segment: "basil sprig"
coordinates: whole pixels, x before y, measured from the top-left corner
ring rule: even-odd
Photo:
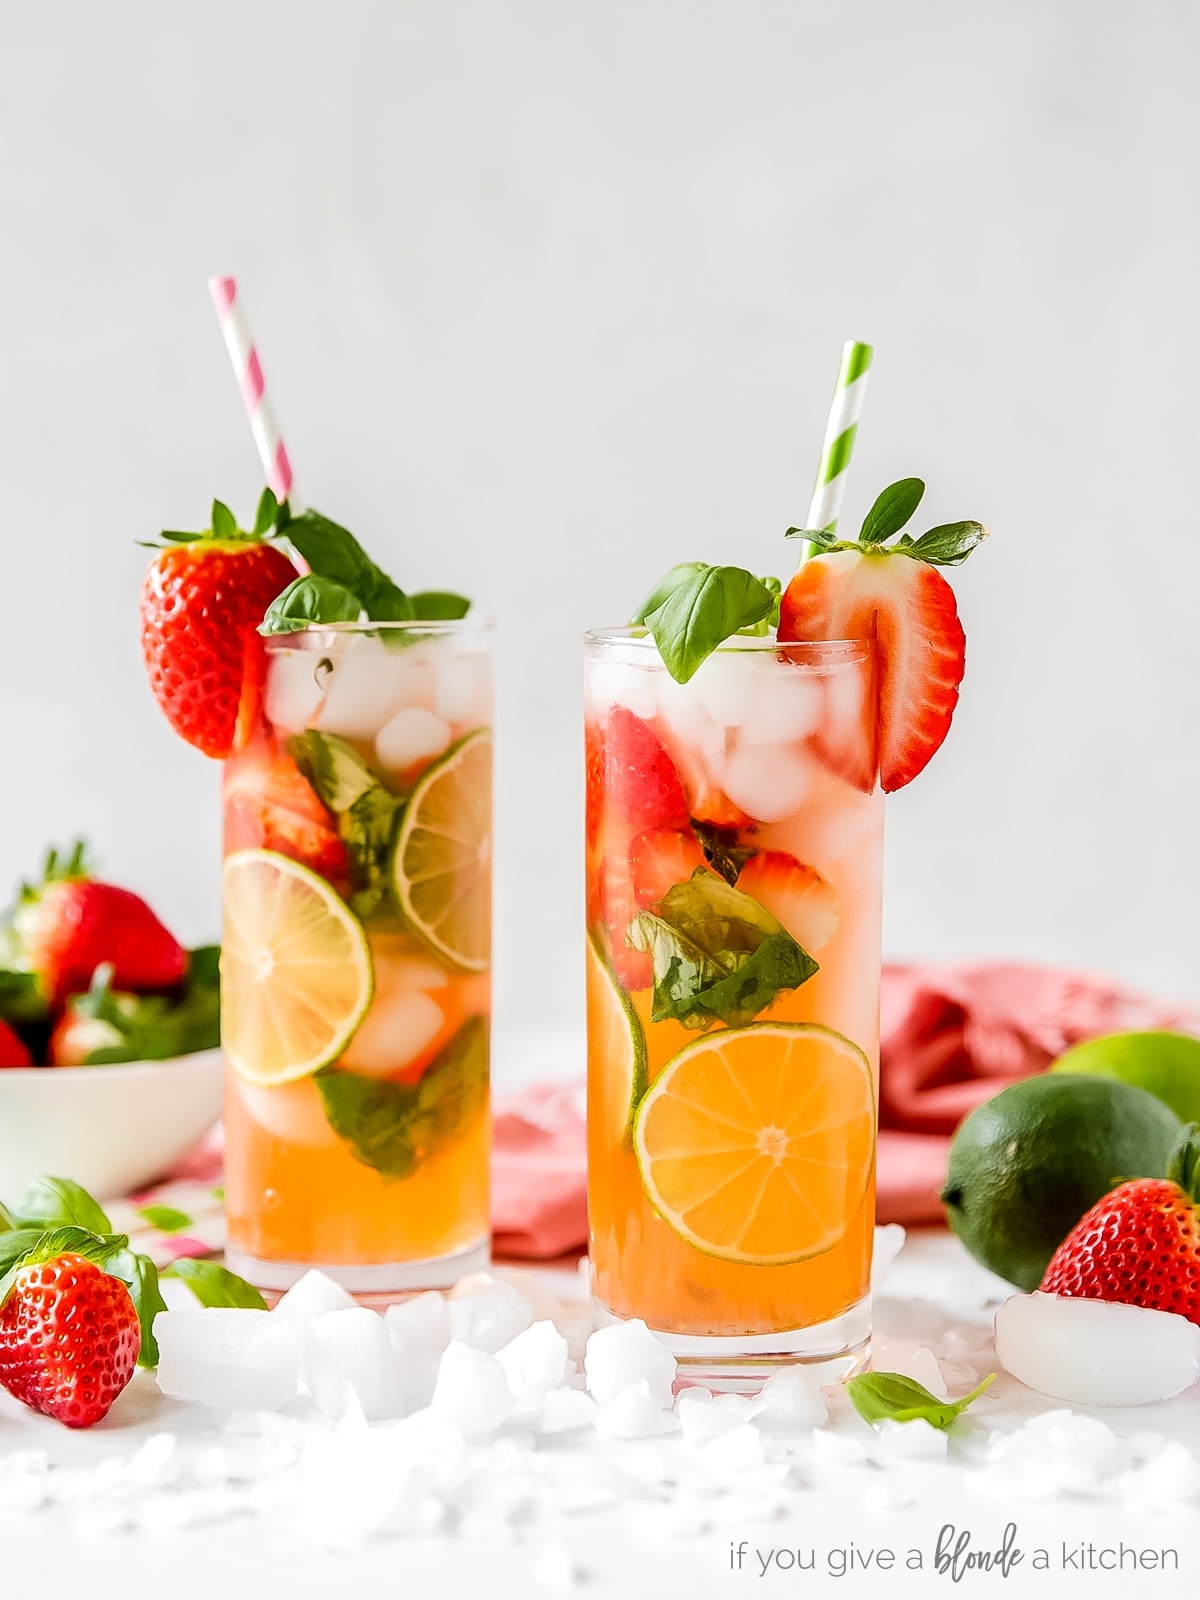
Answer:
[[[970,520],[937,526],[915,538],[901,531],[913,516],[925,493],[925,483],[917,478],[907,478],[891,484],[880,493],[864,520],[857,541],[839,540],[834,531],[788,528],[785,537],[805,539],[823,553],[846,550],[868,550],[890,556],[904,555],[935,566],[957,566],[989,535],[983,524]],[[901,535],[894,544],[887,545],[897,534]]]
[[[868,1372],[848,1379],[845,1384],[846,1392],[859,1415],[872,1424],[887,1420],[904,1422],[923,1419],[939,1430],[946,1430],[968,1406],[991,1386],[997,1376],[993,1372],[967,1394],[955,1401],[940,1399],[919,1383],[905,1375],[887,1372]]]
[[[667,670],[678,683],[686,683],[715,649],[737,633],[762,633],[778,619],[780,588],[778,579],[761,579],[742,568],[694,562],[676,565],[656,584],[630,621],[645,625],[654,639]]]

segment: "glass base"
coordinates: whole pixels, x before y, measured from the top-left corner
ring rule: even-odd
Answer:
[[[365,1300],[451,1287],[466,1275],[484,1270],[490,1265],[490,1242],[486,1239],[455,1253],[421,1260],[395,1263],[362,1265],[267,1261],[243,1253],[233,1246],[226,1246],[224,1261],[227,1267],[263,1290],[285,1291],[311,1270],[319,1270],[357,1297]]]
[[[840,1381],[865,1368],[870,1354],[871,1304],[869,1295],[837,1317],[816,1325],[761,1335],[721,1336],[697,1336],[650,1328],[677,1358],[679,1382],[704,1386],[716,1391],[755,1394],[778,1369],[801,1364],[823,1383]],[[593,1296],[592,1311],[596,1326],[610,1325],[623,1320]]]

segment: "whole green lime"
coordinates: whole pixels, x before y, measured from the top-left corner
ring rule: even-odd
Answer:
[[[951,1145],[946,1182],[940,1194],[950,1226],[973,1256],[1000,1276],[1028,1292],[1037,1288],[1052,1254],[1086,1210],[1124,1178],[1162,1176],[1182,1125],[1174,1112],[1148,1092],[1110,1078],[1066,1074],[1034,1076],[1010,1086],[974,1110],[960,1126]]]
[[[1200,1121],[1200,1039],[1180,1033],[1164,1031],[1128,1032],[1112,1034],[1080,1043],[1064,1053],[1049,1069],[1055,1073],[1085,1074],[1114,1079],[1146,1090],[1171,1108],[1184,1121]]]

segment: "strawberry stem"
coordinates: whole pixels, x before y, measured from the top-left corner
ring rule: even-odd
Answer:
[[[1200,1204],[1200,1128],[1194,1121],[1186,1125],[1168,1160],[1166,1175],[1168,1179],[1176,1183],[1190,1199]]]

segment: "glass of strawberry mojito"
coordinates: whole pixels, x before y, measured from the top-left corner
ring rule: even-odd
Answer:
[[[950,588],[934,564],[963,557],[984,531],[970,523],[888,547],[887,490],[866,522],[877,537],[836,545],[830,536],[786,588],[738,569],[691,563],[670,572],[627,626],[585,636],[589,1224],[593,1298],[599,1319],[641,1318],[669,1344],[690,1377],[721,1387],[754,1388],[780,1363],[800,1361],[839,1375],[861,1366],[869,1347],[878,1067],[883,796],[920,772],[947,732],[963,669],[963,638]]]
[[[488,1034],[490,1003],[491,679],[489,630],[473,621],[339,624],[269,638],[264,697],[257,731],[224,764],[223,1039],[226,1056],[226,1199],[230,1263],[263,1287],[281,1288],[315,1265],[361,1294],[443,1286],[486,1263],[488,1247]]]

